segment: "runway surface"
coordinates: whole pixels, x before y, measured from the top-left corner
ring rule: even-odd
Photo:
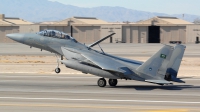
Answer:
[[[93,76],[84,74],[53,75],[48,74],[44,75],[40,74],[0,74],[0,111],[5,112],[42,112],[46,111],[51,112],[73,112],[79,111],[96,112],[109,111],[120,112],[124,111],[129,112],[154,112],[163,111],[184,112],[188,112],[192,111],[196,112],[200,111],[200,77],[194,77],[192,78],[188,77],[184,80],[188,83],[184,84],[180,84],[176,83],[174,85],[162,86],[141,82],[120,80],[117,87],[111,87],[108,85],[104,88],[97,87],[97,83],[98,77]]]

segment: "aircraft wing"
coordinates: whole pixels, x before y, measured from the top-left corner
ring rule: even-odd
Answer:
[[[121,63],[121,62],[109,57],[110,56],[107,56],[103,54],[93,52],[89,52],[82,50],[75,49],[71,48],[68,48],[62,47],[63,52],[65,52],[65,50],[71,51],[72,52],[77,53],[84,57],[85,58],[87,59],[80,61],[83,62],[95,65],[99,67],[104,70],[114,72],[120,73],[124,74],[124,77],[131,78],[135,78],[133,79],[137,78],[136,76],[132,76],[133,72],[127,67]]]
[[[90,53],[82,53],[81,55],[86,58],[92,62],[96,65],[105,70],[117,72],[124,73],[124,71],[119,68],[124,67],[126,66],[123,66],[123,64],[109,57],[102,54],[94,53],[96,54]]]

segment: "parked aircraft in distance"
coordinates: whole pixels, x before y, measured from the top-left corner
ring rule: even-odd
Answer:
[[[186,46],[182,45],[176,45],[175,47],[167,45],[165,45],[156,53],[145,62],[137,61],[123,58],[115,56],[105,53],[102,49],[99,44],[106,39],[114,35],[116,33],[113,33],[88,46],[82,44],[77,41],[72,37],[65,33],[59,31],[53,30],[45,30],[37,33],[15,34],[9,34],[6,36],[20,43],[25,44],[31,47],[34,47],[54,53],[62,58],[58,60],[58,66],[55,70],[56,73],[60,73],[59,62],[63,63],[66,67],[80,71],[87,74],[88,73],[101,77],[97,82],[99,87],[105,87],[107,82],[104,78],[108,78],[109,80],[108,82],[110,86],[116,86],[119,81],[116,79],[134,80],[147,82],[161,85],[165,85],[172,84],[171,82],[186,83],[177,77],[178,72]],[[102,51],[98,51],[91,48],[98,44]],[[63,56],[65,56],[66,60],[63,60]]]

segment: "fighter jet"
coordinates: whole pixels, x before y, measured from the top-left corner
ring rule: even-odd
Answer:
[[[109,35],[90,45],[81,44],[74,38],[65,33],[59,31],[53,30],[46,30],[36,33],[29,33],[23,34],[19,33],[15,34],[11,34],[5,35],[15,41],[29,46],[34,47],[54,53],[58,56],[58,65],[54,72],[60,73],[59,63],[61,62],[63,64],[67,67],[76,70],[80,71],[87,74],[92,74],[101,78],[97,81],[98,87],[105,87],[107,83],[106,78],[110,79],[108,80],[109,86],[116,86],[118,82],[118,79],[142,81],[161,85],[165,85],[172,84],[172,82],[186,83],[177,77],[178,72],[184,53],[186,46],[177,44],[176,46],[163,45],[163,47],[145,62],[127,59],[111,55],[104,52],[100,45],[101,42],[110,37],[114,35],[115,33]],[[101,50],[99,51],[92,49],[95,45],[99,46]],[[62,59],[64,55],[66,59]]]

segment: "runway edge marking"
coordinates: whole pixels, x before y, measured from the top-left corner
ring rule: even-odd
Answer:
[[[65,101],[94,101],[109,102],[134,102],[149,103],[169,103],[184,104],[200,104],[200,102],[194,102],[178,101],[158,101],[142,100],[120,100],[104,99],[77,99],[61,98],[36,98],[20,97],[0,97],[0,99],[9,99],[24,100],[50,100]]]

